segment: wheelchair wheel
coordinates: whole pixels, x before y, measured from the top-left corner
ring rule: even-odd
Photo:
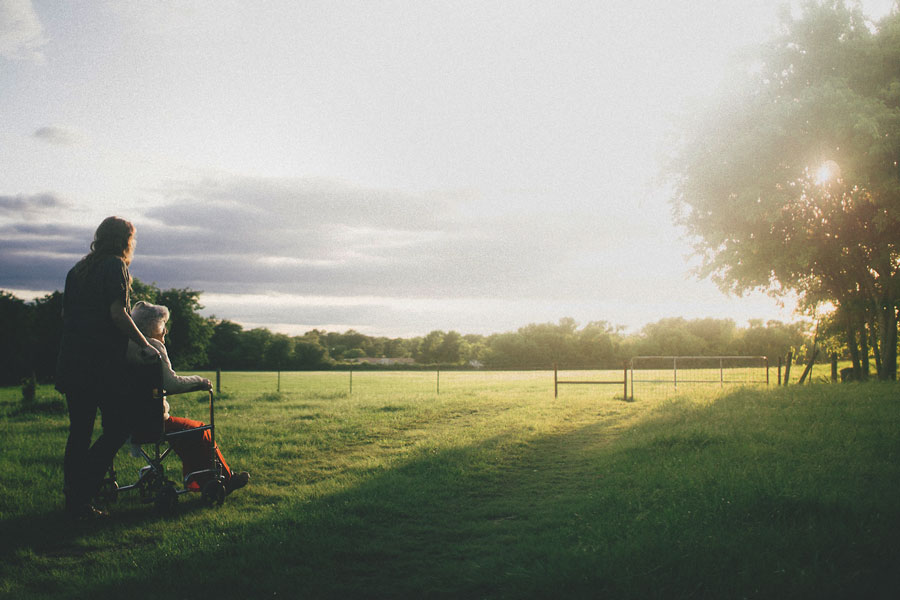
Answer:
[[[174,485],[170,482],[160,489],[154,500],[155,508],[162,514],[170,514],[174,512],[177,502],[177,497],[178,495]]]
[[[213,479],[204,484],[202,491],[202,499],[205,504],[209,506],[220,506],[224,503],[226,492],[224,484],[217,480]]]

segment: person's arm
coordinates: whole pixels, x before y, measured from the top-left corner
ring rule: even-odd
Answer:
[[[211,389],[211,384],[209,380],[198,375],[181,376],[177,375],[172,366],[166,350],[165,345],[157,340],[151,340],[151,345],[153,345],[159,353],[161,360],[163,380],[163,386],[166,391],[171,394],[176,394],[194,391],[205,390]]]
[[[116,299],[109,305],[110,316],[116,328],[125,335],[140,348],[140,356],[149,362],[158,358],[160,353],[150,344],[134,323],[130,315],[126,309],[121,299]]]

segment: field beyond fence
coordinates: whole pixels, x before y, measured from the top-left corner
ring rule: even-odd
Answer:
[[[105,524],[72,524],[62,516],[61,471],[67,424],[64,402],[47,386],[40,386],[33,404],[22,404],[20,388],[0,388],[0,599],[104,598],[125,594],[134,599],[181,598],[203,593],[218,599],[243,598],[848,598],[891,598],[900,584],[900,504],[900,415],[897,384],[880,383],[800,386],[738,389],[623,402],[617,386],[570,386],[553,399],[553,371],[533,372],[441,372],[439,392],[436,373],[354,373],[351,394],[348,372],[282,373],[279,392],[277,373],[223,373],[216,417],[218,441],[230,466],[251,471],[251,485],[229,496],[222,507],[206,508],[191,494],[179,500],[176,514],[163,517],[131,496],[119,499]],[[204,419],[205,394],[170,396],[173,415]],[[122,480],[135,473],[142,463],[122,450],[116,460]],[[571,372],[566,377],[602,377],[601,372]],[[180,465],[173,455],[169,468],[177,477]]]
[[[466,370],[357,370],[260,372],[240,371],[209,371],[197,373],[219,384],[219,390],[227,394],[237,390],[243,393],[287,393],[310,392],[337,395],[443,394],[485,391],[538,393],[542,390],[552,398],[555,394],[554,375],[561,381],[588,382],[592,381],[617,382],[613,385],[560,387],[558,397],[624,398],[623,377],[627,379],[628,398],[652,401],[669,398],[690,391],[711,395],[729,391],[741,386],[757,387],[776,386],[781,372],[776,365],[768,365],[758,357],[732,357],[723,363],[725,357],[640,357],[637,363],[629,362],[626,369],[570,369],[560,365],[556,373],[552,370],[506,371]],[[815,364],[808,381],[821,383],[830,381],[830,365]],[[800,366],[794,370],[793,383],[803,370]],[[673,369],[673,358],[679,361]]]

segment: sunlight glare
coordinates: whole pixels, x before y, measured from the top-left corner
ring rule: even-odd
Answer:
[[[819,168],[816,173],[815,181],[817,185],[823,185],[836,182],[841,178],[841,172],[838,163],[832,160],[826,160]]]

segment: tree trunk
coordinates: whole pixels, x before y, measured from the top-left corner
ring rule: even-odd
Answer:
[[[879,379],[886,380],[897,380],[897,354],[898,326],[897,311],[893,302],[885,299],[880,302],[876,308],[879,330],[879,341],[882,367]]]
[[[817,321],[816,329],[813,346],[810,355],[808,363],[798,382],[801,386],[809,375],[811,383],[812,378],[810,374],[818,352],[819,321]]]
[[[859,351],[861,364],[860,371],[861,380],[868,380],[870,374],[869,351],[868,334],[867,330],[866,319],[864,318],[860,320],[859,328],[860,332],[859,337]]]
[[[853,377],[855,381],[859,381],[861,376],[860,351],[857,341],[856,333],[857,329],[856,319],[854,319],[854,314],[850,313],[846,315],[846,326],[847,342],[853,370]]]
[[[882,379],[882,366],[879,342],[879,337],[878,333],[879,331],[876,325],[876,317],[874,313],[870,313],[868,321],[869,330],[872,334],[871,336],[872,352],[874,356],[876,369],[876,376],[879,380]]]

